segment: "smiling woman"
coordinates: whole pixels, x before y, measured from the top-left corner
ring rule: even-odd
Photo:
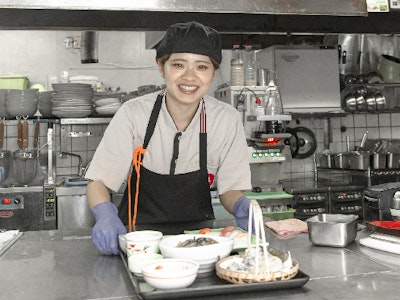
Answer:
[[[93,231],[93,241],[99,249],[107,252],[118,253],[118,236],[126,231],[124,224],[128,224],[128,230],[145,229],[166,230],[165,224],[174,224],[175,231],[167,234],[181,233],[185,230],[198,228],[200,222],[212,221],[214,217],[210,194],[211,187],[218,190],[223,207],[235,216],[238,226],[247,229],[249,200],[243,196],[242,190],[251,190],[250,169],[247,157],[247,146],[243,127],[239,113],[235,108],[212,97],[207,94],[222,59],[221,41],[217,32],[213,29],[196,22],[173,24],[165,34],[157,49],[156,60],[161,76],[165,81],[166,89],[160,92],[148,94],[125,102],[118,111],[110,123],[86,173],[86,178],[90,179],[87,189],[88,202],[92,208],[96,221]],[[108,188],[117,191],[126,179],[128,184],[124,197],[118,209],[110,202]]]

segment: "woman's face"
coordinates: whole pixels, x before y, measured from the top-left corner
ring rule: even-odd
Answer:
[[[183,104],[191,104],[198,103],[202,97],[206,94],[209,89],[215,74],[215,69],[209,57],[207,56],[189,53],[173,53],[163,66],[160,62],[158,64],[161,75],[165,80],[167,91],[167,97],[168,101],[174,101]]]

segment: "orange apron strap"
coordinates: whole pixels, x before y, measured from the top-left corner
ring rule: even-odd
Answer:
[[[132,173],[129,175],[128,180],[128,228],[130,233],[132,230],[136,231],[136,220],[137,216],[138,198],[139,193],[140,173],[140,168],[142,164],[143,166],[142,159],[143,155],[146,151],[148,149],[143,148],[143,146],[138,146],[134,151],[132,159],[132,165],[134,169],[132,172],[135,171],[137,176],[136,181],[135,201],[134,204],[134,214],[132,219],[132,203],[131,198],[132,200],[131,191],[131,181]]]

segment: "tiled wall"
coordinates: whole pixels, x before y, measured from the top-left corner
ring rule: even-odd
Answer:
[[[0,34],[1,45],[0,52],[0,75],[10,75],[15,74],[28,76],[31,83],[39,83],[46,86],[48,74],[60,75],[65,69],[71,75],[96,75],[107,86],[118,87],[127,92],[135,90],[139,85],[152,84],[161,85],[163,81],[159,74],[154,61],[155,51],[145,49],[145,37],[143,32],[121,32],[105,31],[99,33],[99,64],[80,64],[80,51],[76,49],[66,49],[64,43],[65,37],[75,37],[80,36],[80,32],[72,31],[12,31],[2,30]],[[358,144],[366,129],[370,138],[400,138],[400,113],[385,113],[383,114],[358,114],[331,118],[332,140],[329,147],[332,152],[346,151],[346,136],[349,136],[351,149]],[[55,124],[55,147],[57,155],[61,151],[73,153],[82,156],[83,166],[90,160],[100,140],[106,124],[86,125],[65,125]],[[309,177],[313,175],[314,166],[312,157],[305,159],[294,159],[290,162],[282,163],[281,178],[296,178]],[[315,134],[318,144],[317,153],[324,151],[324,124],[327,120],[312,118],[292,120],[288,126],[292,127],[301,126],[310,128]],[[56,157],[57,174],[62,175],[76,174],[78,170],[78,157],[67,155],[64,159]],[[229,64],[230,53],[224,51],[221,67],[209,92],[212,96],[217,86],[229,80],[230,69]],[[15,120],[7,120],[4,148],[13,151],[17,149],[17,124]],[[91,132],[91,136],[72,138],[62,134],[69,131],[84,132]],[[42,123],[40,134],[40,146],[45,145],[47,132],[46,124]],[[30,148],[34,145],[32,140],[34,127],[33,120],[28,120],[31,135]]]
[[[367,135],[369,139],[400,139],[400,113],[387,113],[373,114],[362,113],[358,114],[352,114],[341,117],[335,117],[331,118],[331,141],[328,148],[325,147],[324,142],[324,119],[300,119],[291,121],[288,125],[290,127],[304,126],[312,130],[315,135],[317,142],[317,148],[316,153],[326,152],[337,153],[347,150],[347,135],[349,138],[350,150],[354,150],[360,143],[363,134],[368,131]],[[314,161],[313,156],[305,159],[294,159],[290,162],[282,163],[281,175],[282,179],[306,178],[314,176]]]

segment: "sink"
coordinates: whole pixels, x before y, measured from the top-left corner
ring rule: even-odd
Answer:
[[[66,178],[64,181],[64,186],[86,186],[88,182],[88,180],[84,178],[80,177],[73,177],[71,178]]]

